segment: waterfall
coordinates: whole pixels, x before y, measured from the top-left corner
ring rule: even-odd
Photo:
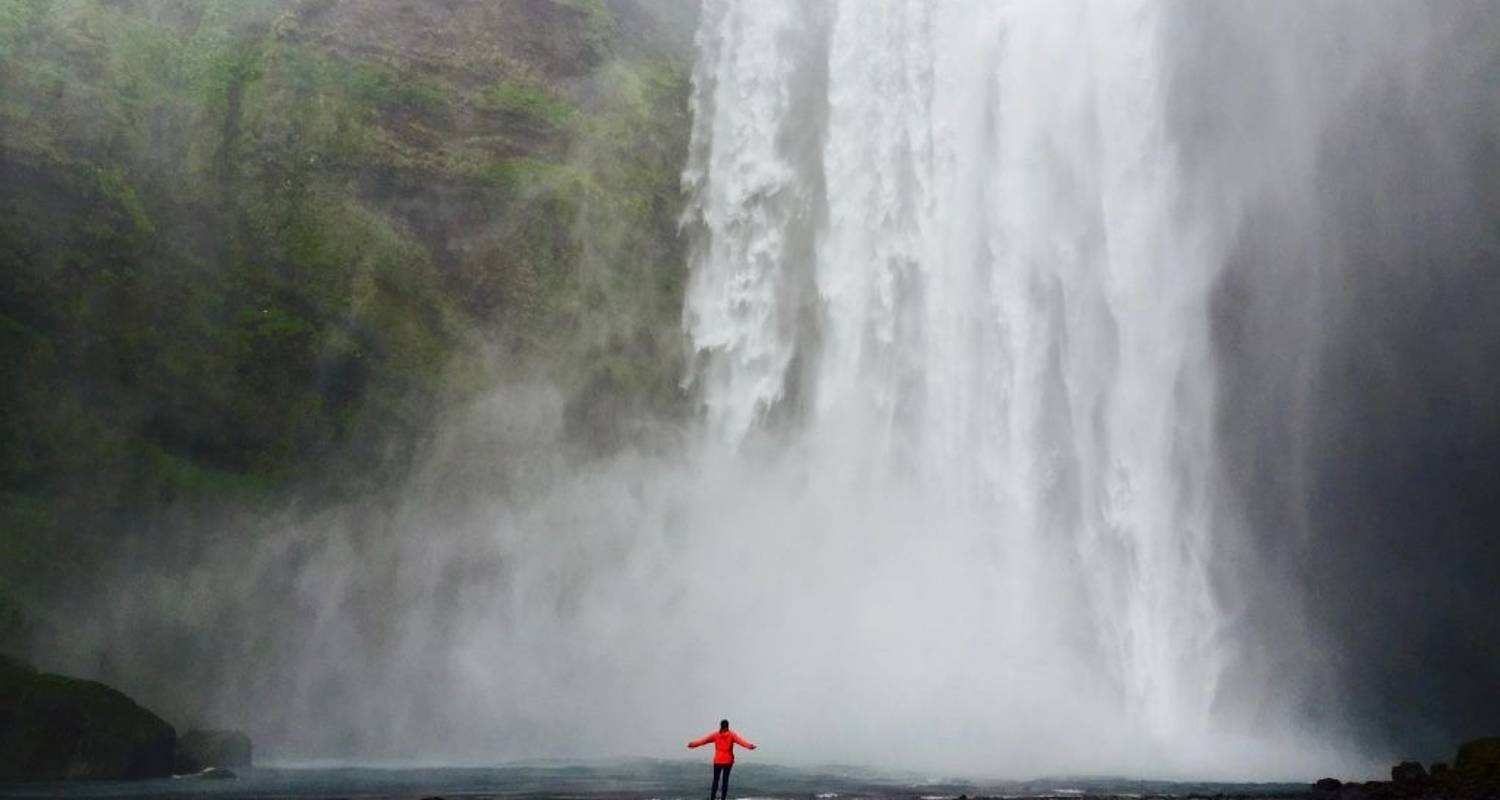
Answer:
[[[707,3],[694,82],[688,224],[697,240],[686,312],[711,434],[740,449],[770,435],[798,450],[837,521],[816,533],[877,559],[912,557],[854,521],[869,504],[900,496],[911,526],[902,532],[943,572],[974,583],[972,602],[984,604],[970,643],[954,641],[950,657],[996,659],[985,679],[998,686],[1036,683],[1043,665],[1008,653],[1046,651],[1056,671],[1100,687],[1112,717],[1164,742],[1206,733],[1223,660],[1231,651],[1208,574],[1216,532],[1234,523],[1216,503],[1209,295],[1224,256],[1208,222],[1198,216],[1179,165],[1165,106],[1173,68],[1165,42],[1171,7],[1155,3],[845,2]]]
[[[579,456],[557,385],[507,385],[444,420],[400,493],[279,526],[276,537],[227,543],[183,577],[179,555],[112,585],[104,637],[155,666],[141,675],[202,674],[221,687],[217,718],[250,720],[285,752],[473,759],[681,756],[681,741],[728,716],[771,763],[865,765],[987,777],[1093,773],[1149,777],[1288,779],[1374,774],[1372,718],[1407,728],[1408,718],[1345,699],[1406,694],[1396,677],[1429,670],[1404,647],[1452,633],[1392,586],[1439,594],[1454,553],[1470,553],[1474,619],[1491,619],[1482,537],[1457,523],[1430,548],[1423,523],[1474,501],[1437,490],[1458,474],[1481,495],[1490,475],[1426,441],[1447,436],[1483,468],[1493,383],[1479,345],[1500,341],[1484,288],[1494,286],[1494,67],[1500,20],[1485,3],[1214,3],[1162,0],[703,0],[681,231],[691,246],[682,323],[693,361],[685,379],[702,414],[654,420],[633,444]],[[183,659],[159,608],[197,624],[240,618],[199,663]],[[1437,567],[1425,582],[1401,574],[1416,551]],[[1412,475],[1428,502],[1396,516]],[[1467,648],[1477,621],[1442,645]],[[1439,695],[1411,693],[1408,710]]]

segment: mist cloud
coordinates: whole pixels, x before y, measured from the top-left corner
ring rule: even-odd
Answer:
[[[712,184],[744,204],[688,215],[699,296],[686,299],[694,413],[677,419],[604,402],[602,426],[632,435],[583,445],[567,413],[579,400],[547,382],[511,382],[442,417],[400,487],[379,499],[226,518],[213,538],[196,529],[140,537],[74,612],[90,623],[56,633],[58,662],[115,679],[179,718],[247,727],[272,756],[465,761],[675,754],[682,740],[727,715],[776,762],[844,761],[1018,777],[1065,770],[1273,777],[1363,769],[1390,755],[1435,755],[1499,722],[1500,631],[1492,576],[1499,573],[1500,319],[1490,307],[1500,288],[1495,74],[1500,15],[1484,4],[1158,5],[1139,39],[1130,14],[937,8],[859,17],[816,4],[768,4],[743,19],[774,49],[734,51],[731,4],[709,4],[698,89],[792,87],[746,118],[700,101],[694,203],[714,203]],[[710,151],[768,119],[764,174]],[[1110,156],[1128,144],[1159,155],[1170,182],[1142,181]],[[1135,110],[1112,91],[1159,99],[1160,124],[1135,142]],[[764,293],[721,299],[747,283],[737,269],[775,251]],[[1110,238],[1138,213],[1145,235]],[[608,239],[585,248],[607,273]],[[953,68],[958,53],[993,71]],[[884,284],[847,264],[884,268]],[[882,124],[852,125],[851,107]]]

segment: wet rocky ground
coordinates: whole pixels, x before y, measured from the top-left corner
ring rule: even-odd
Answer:
[[[426,800],[430,798],[512,800],[700,800],[707,790],[709,775],[706,765],[694,762],[634,760],[584,766],[552,764],[478,768],[257,768],[237,770],[234,780],[207,780],[198,777],[141,781],[0,785],[0,798],[212,798],[219,800],[269,798]],[[851,768],[808,769],[748,763],[736,771],[731,797],[741,800],[967,800],[1032,797],[1084,800],[1088,798],[1172,798],[1265,799],[1303,796],[1312,790],[1304,784],[1184,783],[1106,779],[1052,779],[1024,782],[973,784],[912,774],[882,775]]]

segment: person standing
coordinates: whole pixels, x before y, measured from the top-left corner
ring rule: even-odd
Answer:
[[[714,794],[718,792],[721,800],[727,800],[729,777],[735,760],[733,748],[737,744],[751,750],[756,749],[756,745],[745,739],[729,728],[729,720],[720,720],[719,729],[700,738],[688,742],[687,747],[691,749],[710,743],[714,743],[713,779],[708,800],[713,800]]]

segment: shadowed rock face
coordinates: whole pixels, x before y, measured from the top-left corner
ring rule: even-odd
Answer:
[[[176,735],[171,726],[124,695],[99,683],[37,672],[17,662],[0,659],[0,780],[38,781],[51,780],[146,778],[170,775]]]
[[[1403,784],[1413,784],[1420,783],[1428,779],[1428,772],[1420,762],[1403,762],[1391,768],[1392,783]]]

